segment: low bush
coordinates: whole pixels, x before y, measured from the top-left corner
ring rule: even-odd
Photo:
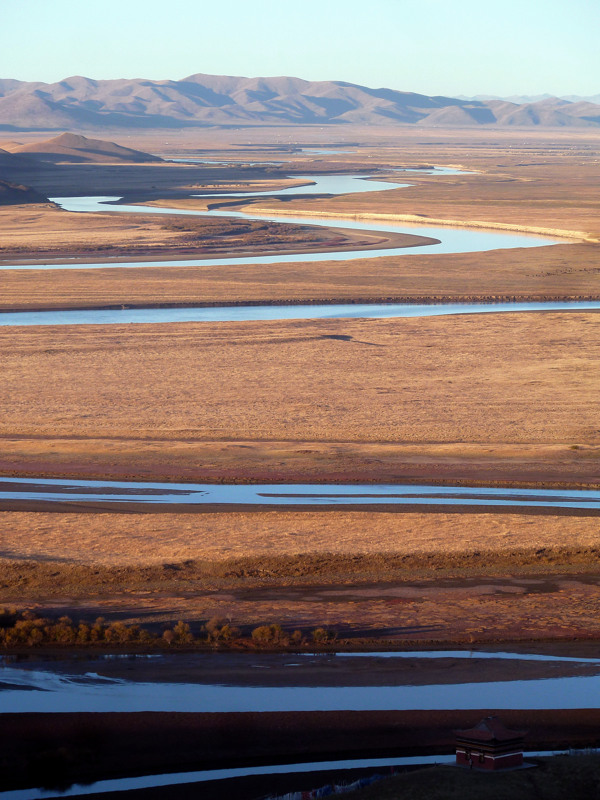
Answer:
[[[271,646],[281,644],[287,644],[288,640],[282,628],[279,624],[260,625],[251,632],[252,641],[259,646]]]
[[[159,631],[152,631],[135,624],[130,624],[120,621],[108,622],[100,616],[94,622],[84,621],[75,622],[68,616],[52,619],[28,610],[19,613],[15,609],[0,609],[0,647],[11,648],[50,646],[95,646],[106,647],[141,646],[153,648],[178,647],[235,646],[242,649],[249,647],[262,647],[281,648],[306,646],[311,639],[314,645],[328,645],[337,638],[336,632],[320,627],[315,629],[308,640],[300,629],[288,634],[279,623],[264,624],[254,628],[249,636],[245,635],[228,619],[216,617],[210,619],[205,623],[199,636],[195,636],[189,624],[183,621]]]

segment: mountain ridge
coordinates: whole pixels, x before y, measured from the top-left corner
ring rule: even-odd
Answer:
[[[587,98],[555,98],[544,95],[532,102],[514,102],[509,99],[481,96],[487,99],[455,98],[439,95],[431,96],[385,88],[372,88],[344,81],[313,81],[287,76],[253,78],[196,73],[179,80],[120,79],[97,80],[81,76],[71,76],[52,84],[0,78],[0,130],[85,130],[245,125],[280,125],[345,124],[443,126],[600,127],[600,105]]]
[[[579,102],[584,101],[596,104],[600,104],[600,92],[593,95],[554,95],[547,93],[535,95],[504,95],[482,94],[469,96],[467,95],[457,95],[457,99],[468,101],[481,100],[481,101],[498,100],[513,102],[517,104],[532,103],[548,100],[556,100],[572,102]]]

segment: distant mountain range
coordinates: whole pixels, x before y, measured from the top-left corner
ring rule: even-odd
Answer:
[[[555,96],[550,94],[532,95],[519,95],[503,96],[482,94],[473,96],[458,95],[457,98],[462,100],[473,101],[502,100],[512,102],[517,104],[532,103],[548,100],[558,100],[571,102],[575,103],[584,101],[596,104],[600,104],[600,93],[586,96],[576,95]]]
[[[530,102],[515,102],[503,99],[472,99],[429,96],[383,88],[375,89],[340,81],[307,81],[292,77],[252,78],[196,74],[181,80],[94,80],[83,77],[72,77],[53,84],[0,79],[0,130],[98,130],[110,128],[177,128],[193,126],[349,124],[389,125],[398,123],[426,126],[476,126],[480,125],[564,127],[600,127],[600,104],[587,100],[572,100],[548,97]]]

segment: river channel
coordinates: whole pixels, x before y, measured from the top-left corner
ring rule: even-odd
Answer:
[[[77,797],[93,794],[131,791],[133,790],[201,783],[212,781],[225,781],[242,777],[262,775],[297,775],[303,773],[342,771],[370,768],[374,770],[386,767],[452,763],[456,757],[443,754],[433,756],[421,756],[386,758],[354,759],[350,760],[266,765],[262,766],[151,775],[130,778],[99,781],[90,785],[77,784],[63,791],[57,793],[50,789],[14,790],[0,793],[0,800],[39,800],[56,797]],[[540,753],[537,755],[549,755],[552,753]],[[339,782],[348,782],[341,778]],[[201,791],[199,787],[198,797]]]
[[[64,325],[153,324],[184,322],[221,322],[329,319],[377,319],[439,316],[443,315],[554,311],[585,311],[600,309],[600,300],[584,301],[560,301],[481,303],[407,304],[331,304],[255,305],[161,308],[78,309],[35,311],[0,312],[0,326]]]
[[[13,478],[0,477],[0,501],[22,501],[49,504],[63,503],[126,504],[133,510],[139,504],[163,505],[173,511],[179,506],[197,506],[206,505],[239,506],[318,507],[387,505],[402,506],[424,505],[429,506],[500,507],[542,509],[587,509],[600,511],[600,490],[554,489],[523,489],[513,488],[440,486],[417,484],[362,484],[207,484],[64,479]]]
[[[320,654],[253,654],[121,655],[64,656],[50,660],[34,656],[22,659],[0,658],[0,701],[4,712],[16,713],[121,712],[213,712],[401,711],[505,709],[571,709],[600,707],[600,657],[557,656],[550,653],[457,650]],[[291,774],[324,770],[343,770],[452,761],[452,756],[436,755],[271,765],[155,775],[98,782],[89,786],[76,785],[64,793],[69,796],[229,779],[250,775]],[[492,680],[484,672],[499,661],[518,671],[520,663],[534,668],[528,679]],[[439,674],[463,662],[461,682],[433,683],[427,681],[430,667]],[[1,800],[27,800],[57,795],[52,790],[32,789],[0,793]],[[185,668],[176,680],[168,680],[172,666],[184,658]],[[319,683],[319,675],[336,674],[337,685]],[[536,675],[537,664],[540,670],[555,669],[557,677]],[[414,661],[421,665],[418,670],[401,670]],[[390,672],[390,658],[398,662],[399,668]],[[345,668],[356,665],[356,661],[364,662],[358,671]],[[219,673],[218,683],[211,676]]]
[[[179,712],[364,711],[482,709],[553,709],[600,708],[600,654],[598,658],[558,657],[548,654],[482,651],[410,651],[395,655],[376,653],[346,654],[191,654],[187,656],[96,656],[58,659],[54,665],[41,657],[15,661],[8,658],[0,659],[0,699],[3,713],[130,712]],[[483,672],[484,664],[491,666],[496,659],[504,665],[528,662],[533,668],[527,679],[489,679]],[[465,663],[462,682],[427,682],[428,669],[443,671],[462,659]],[[172,666],[184,657],[190,677],[170,680]],[[409,661],[427,659],[427,666],[417,671],[404,669]],[[336,686],[319,680],[323,670],[335,671]],[[351,663],[359,657],[363,663],[358,674]],[[392,657],[399,663],[396,671],[388,661]],[[138,668],[132,673],[126,669],[129,664]],[[543,671],[536,675],[535,661]],[[547,671],[549,667],[556,669],[555,676]],[[364,669],[370,676],[365,682]]]

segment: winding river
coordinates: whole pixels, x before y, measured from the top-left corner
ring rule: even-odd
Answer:
[[[180,504],[325,505],[403,504],[452,505],[600,509],[600,493],[590,490],[570,491],[414,486],[274,485],[270,486],[173,484],[130,482],[10,479],[4,477],[0,482],[0,500],[34,500],[46,503],[76,502]],[[422,316],[445,314],[599,309],[600,301],[564,302],[429,305],[397,304],[272,305],[199,308],[107,309],[13,312],[0,314],[0,325],[56,325],[171,322],[180,321],[217,321]],[[351,221],[352,228],[375,232],[408,232],[438,240],[437,244],[418,247],[418,253],[470,252],[501,248],[534,247],[554,243],[547,237],[463,228],[416,226],[371,220],[367,222]],[[65,262],[41,265],[7,265],[0,269],[92,269],[150,266],[183,266],[297,262],[375,258],[414,252],[413,248],[388,248],[379,250],[363,250],[322,253],[168,261],[82,264]],[[264,215],[229,208],[204,211],[121,204],[118,197],[86,197],[52,198],[66,210],[80,213],[112,210],[117,213],[141,213],[235,217],[314,225],[323,224],[323,218]],[[306,184],[277,191],[195,195],[199,197],[229,197],[245,200],[261,196],[336,195],[397,189],[409,185],[372,179],[364,175],[296,176]],[[327,223],[349,227],[349,220],[327,218]],[[441,168],[438,174],[455,174],[461,171]]]
[[[278,255],[246,256],[156,261],[77,263],[70,261],[41,264],[22,264],[0,265],[0,269],[87,269],[189,266],[221,266],[235,264],[299,263],[313,261],[340,261],[412,254],[477,252],[498,249],[541,246],[556,243],[557,239],[545,236],[481,229],[439,227],[381,220],[362,221],[345,218],[299,216],[256,213],[237,210],[231,207],[213,209],[206,211],[150,206],[122,204],[116,196],[56,197],[50,199],[66,210],[73,212],[104,212],[184,215],[251,219],[303,225],[333,226],[337,228],[367,231],[371,233],[402,233],[434,239],[436,243],[415,247],[352,250]],[[296,176],[308,184],[273,192],[261,192],[193,195],[199,197],[214,197],[246,200],[263,196],[320,195],[338,195],[389,190],[409,185],[383,181],[370,180],[367,176],[344,175],[324,176]]]
[[[326,505],[403,504],[452,505],[600,509],[600,493],[589,490],[578,491],[478,489],[416,485],[401,486],[277,485],[268,486],[175,484],[130,482],[10,479],[4,477],[0,482],[0,500],[34,500],[46,503],[77,502],[177,504]],[[282,305],[196,308],[108,309],[0,313],[0,325],[149,323],[183,321],[216,321],[419,316],[443,314],[598,309],[599,301],[568,303],[445,304],[435,305],[389,304]],[[555,241],[546,237],[465,228],[409,226],[378,221],[352,221],[352,227],[375,232],[409,232],[439,240],[438,244],[419,247],[417,252],[471,252],[489,249],[542,246]],[[112,210],[117,213],[187,214],[205,216],[229,216],[316,225],[324,223],[322,218],[257,215],[229,208],[202,211],[121,204],[118,197],[85,197],[53,198],[66,210],[76,213]],[[204,196],[248,199],[261,196],[330,195],[391,190],[409,185],[371,179],[364,175],[299,176],[306,184],[277,191]],[[381,250],[341,252],[150,262],[152,266],[244,264],[320,260],[341,260],[413,253],[412,248],[390,248]],[[41,266],[45,269],[68,269],[148,266],[143,262],[120,263],[55,263]],[[0,268],[38,269],[40,265],[13,265]],[[348,219],[328,220],[327,225],[336,222],[348,227]],[[455,174],[457,170],[440,168],[439,174]]]
[[[600,509],[600,493],[592,490],[567,491],[448,487],[417,485],[376,486],[276,485],[267,486],[188,484],[4,478],[0,480],[0,500],[36,501],[49,504],[86,502],[140,504],[189,505],[212,504],[224,505],[319,506],[386,504],[402,505],[443,505]],[[567,303],[445,304],[433,305],[395,304],[276,305],[197,308],[109,309],[15,312],[0,314],[0,325],[56,325],[258,320],[424,316],[444,314],[599,309],[600,301],[584,301]],[[500,248],[533,247],[555,242],[546,237],[492,231],[402,225],[378,221],[352,221],[351,227],[374,232],[409,232],[439,240],[439,244],[418,247],[418,252],[469,252]],[[229,208],[200,211],[121,204],[116,197],[52,198],[70,212],[114,211],[120,213],[182,214],[206,216],[253,217],[286,223],[323,224],[323,218],[257,215]],[[300,262],[402,255],[415,251],[411,248],[389,248],[380,250],[188,260],[84,264],[85,268],[206,265]],[[314,176],[298,176],[306,185],[277,191],[203,196],[244,198],[291,195],[338,195],[360,192],[386,191],[408,185],[370,179],[366,176],[344,175]],[[82,269],[79,263],[53,263],[42,267],[46,269]],[[328,220],[327,224],[349,225],[348,219]],[[38,265],[18,265],[17,269],[38,269]],[[439,173],[453,174],[458,171],[449,169]]]

